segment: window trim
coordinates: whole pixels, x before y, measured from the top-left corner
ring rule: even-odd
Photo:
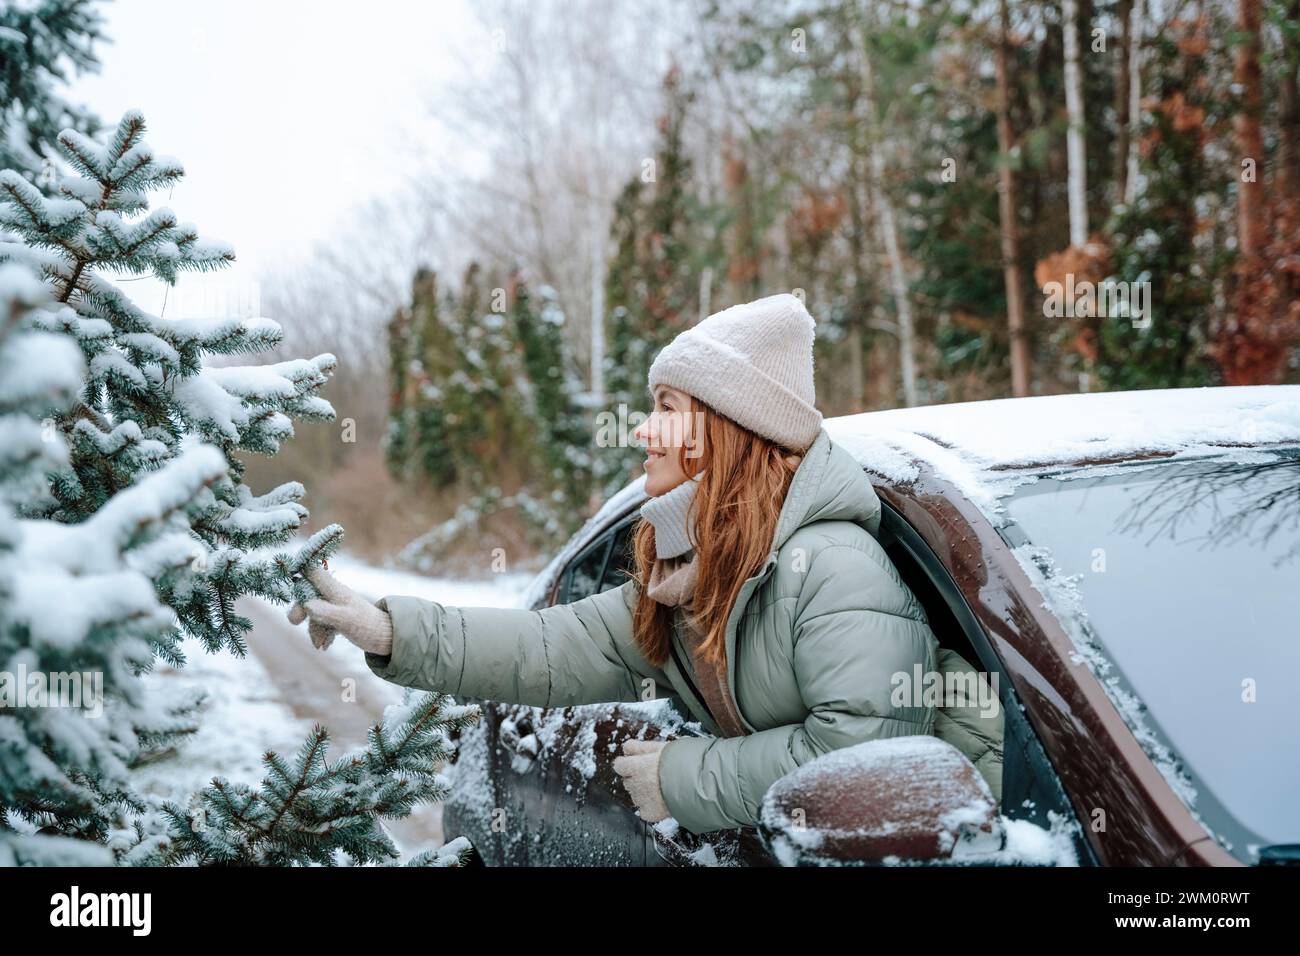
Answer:
[[[634,525],[638,519],[636,511],[621,515],[606,525],[584,545],[566,565],[558,579],[559,585],[556,591],[556,604],[572,603],[590,595],[574,595],[572,591],[574,573],[580,564],[591,557],[599,549],[604,549],[596,578],[600,590],[591,593],[599,593],[605,589],[603,585],[615,556],[612,546],[624,528]]]
[[[607,527],[595,540],[576,555],[566,567],[562,580],[561,599],[558,603],[568,604],[588,595],[573,595],[573,581],[577,568],[601,549],[601,556],[597,571],[593,576],[598,585],[603,580],[614,538],[614,527]]]

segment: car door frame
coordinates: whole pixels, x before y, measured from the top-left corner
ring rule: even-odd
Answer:
[[[476,795],[453,792],[443,804],[446,826],[471,840],[487,865],[647,865],[690,866],[701,862],[770,864],[756,830],[699,835],[652,826],[638,817],[629,795],[612,769],[612,761],[627,738],[660,739],[666,727],[636,708],[613,702],[593,720],[585,708],[541,708],[490,701],[476,701],[484,713],[483,742],[486,760],[487,785],[501,826],[488,821],[472,803]],[[598,580],[601,591],[608,575],[613,543],[621,529],[632,521],[639,502],[613,514],[564,549],[564,560],[532,611],[581,598],[570,593],[575,569],[598,549],[604,548]],[[576,771],[572,757],[580,750],[594,765],[590,776]],[[547,745],[538,745],[538,726],[548,726]],[[689,710],[683,704],[670,706],[689,723]],[[674,721],[674,733],[691,732]]]
[[[1096,854],[1084,833],[1068,794],[1021,705],[1016,690],[986,633],[958,586],[924,538],[897,509],[889,493],[890,502],[882,499],[881,545],[901,547],[919,573],[925,575],[978,659],[975,663],[988,675],[995,675],[1004,724],[1001,813],[1009,819],[1026,820],[1047,830],[1053,827],[1053,815],[1060,816],[1071,833],[1076,857],[1082,865],[1098,865]]]
[[[541,708],[503,702],[466,698],[480,707],[483,715],[478,757],[487,764],[473,769],[484,774],[492,805],[486,815],[480,806],[482,795],[454,787],[444,802],[444,829],[470,839],[488,866],[567,865],[645,865],[647,847],[644,822],[635,817],[634,808],[624,790],[612,786],[612,773],[604,756],[623,739],[642,732],[638,716],[621,714],[615,704],[608,715],[585,728],[583,742],[575,740],[579,722],[569,719],[575,708]],[[552,605],[570,584],[573,569],[608,535],[609,539],[634,508],[621,509],[563,549],[564,561],[540,598],[530,604],[531,611]],[[582,812],[582,827],[590,844],[585,850],[567,840],[551,840],[549,823],[558,809],[565,815],[564,828],[574,822],[562,802],[574,792],[573,809]],[[601,755],[592,778],[576,772],[565,756],[580,746]],[[538,745],[537,728],[551,728],[546,748]],[[621,818],[625,812],[634,829],[625,831]],[[457,765],[463,755],[458,748]]]

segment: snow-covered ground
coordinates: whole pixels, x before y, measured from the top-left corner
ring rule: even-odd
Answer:
[[[482,606],[505,607],[517,606],[532,576],[524,573],[504,573],[486,580],[472,580],[435,577],[377,567],[343,555],[337,555],[328,562],[331,573],[346,585],[373,600],[389,594],[409,595],[459,606]]]
[[[196,687],[208,693],[197,734],[184,740],[172,755],[141,768],[138,779],[142,791],[182,801],[216,776],[255,785],[263,776],[262,755],[269,749],[292,755],[316,721],[332,730],[332,758],[364,742],[365,731],[382,717],[384,708],[401,700],[404,690],[375,676],[365,664],[361,650],[341,639],[324,652],[313,649],[305,627],[290,626],[282,609],[254,599],[244,599],[238,610],[254,621],[247,658],[239,659],[227,651],[210,655],[195,641],[185,642],[186,667],[160,666],[145,679],[164,692]],[[341,555],[330,560],[330,569],[341,581],[372,600],[390,594],[412,595],[460,606],[517,607],[532,575],[510,574],[484,581],[435,578],[381,568]],[[404,856],[442,843],[439,806],[422,808],[403,821],[385,823]]]

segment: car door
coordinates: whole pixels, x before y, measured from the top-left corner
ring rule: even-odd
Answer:
[[[651,826],[636,817],[624,786],[610,765],[628,737],[663,739],[700,731],[682,725],[691,712],[675,695],[662,703],[659,709],[613,704],[607,717],[592,719],[587,715],[591,708],[567,708],[561,717],[566,741],[594,737],[593,751],[597,756],[595,772],[584,786],[550,788],[540,807],[551,844],[564,844],[578,827],[591,833],[590,839],[609,848],[611,862],[635,862],[639,864],[679,866],[767,863],[769,859],[754,830],[695,835],[667,823]],[[632,536],[638,520],[635,512],[614,523],[607,532],[582,550],[561,574],[555,603],[569,603],[625,583],[633,566]],[[541,760],[543,776],[549,780],[571,779],[576,750],[553,747]],[[576,862],[567,846],[558,851],[556,863]],[[640,853],[627,844],[640,840]]]
[[[597,828],[595,838],[612,847],[639,837],[642,851],[620,850],[617,859],[657,866],[730,865],[767,865],[771,862],[755,828],[696,835],[675,826],[670,820],[651,826],[634,815],[625,787],[610,766],[623,741],[631,737],[662,739],[702,733],[684,702],[674,695],[651,706],[614,705],[607,718],[591,720],[587,708],[569,708],[564,715],[566,739],[593,738],[596,767],[586,786],[553,791],[551,800],[540,807],[552,841],[563,841],[572,827]],[[613,522],[608,531],[582,550],[564,570],[555,593],[556,603],[569,603],[625,583],[633,566],[632,538],[637,522],[637,511]],[[543,760],[543,774],[554,781],[571,775],[575,752],[553,747]],[[570,862],[567,851],[555,862]]]
[[[611,764],[625,739],[632,736],[658,737],[660,732],[641,705],[600,704],[560,708],[542,708],[479,700],[485,719],[462,739],[462,750],[457,759],[457,783],[444,805],[444,830],[450,835],[466,835],[491,865],[645,865],[647,850],[646,824],[639,819]],[[563,567],[553,592],[553,604],[569,603],[622,584],[628,575],[630,537],[634,516],[624,516],[601,531]]]

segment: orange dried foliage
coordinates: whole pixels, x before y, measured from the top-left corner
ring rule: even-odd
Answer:
[[[841,191],[810,191],[794,206],[786,221],[787,232],[793,241],[816,248],[838,228],[847,211],[847,200]]]
[[[1077,289],[1082,282],[1099,283],[1111,273],[1110,249],[1098,234],[1094,234],[1084,247],[1070,246],[1039,261],[1034,268],[1034,278],[1040,289],[1045,290],[1049,283],[1060,283],[1064,294],[1068,296],[1071,285]],[[1098,359],[1099,319],[1094,316],[1062,320],[1075,323],[1075,330],[1069,346],[1091,363]],[[1073,284],[1069,281],[1073,275]]]
[[[748,179],[747,165],[743,157],[739,153],[728,150],[724,162],[723,178],[725,187],[728,192],[733,192],[745,184]]]
[[[737,284],[747,284],[756,280],[759,275],[759,262],[753,255],[735,254],[728,265],[727,274],[728,281]]]
[[[1110,250],[1099,235],[1093,235],[1085,247],[1070,246],[1039,261],[1034,270],[1035,281],[1041,289],[1051,282],[1066,283],[1068,275],[1073,274],[1075,284],[1084,281],[1099,282],[1110,273]]]
[[[1226,318],[1209,351],[1219,367],[1224,384],[1234,385],[1279,383],[1285,375],[1290,350],[1300,341],[1300,205],[1292,201],[1278,204],[1273,221],[1273,238],[1260,255],[1240,260],[1235,269],[1237,283],[1231,315]]]
[[[1179,50],[1188,56],[1195,57],[1203,56],[1209,50],[1208,21],[1206,14],[1202,13],[1190,21],[1180,17],[1175,19],[1171,25],[1171,33],[1182,34],[1176,41]]]
[[[958,308],[951,313],[951,320],[953,324],[966,330],[982,334],[990,331],[991,323],[985,319]]]
[[[1196,130],[1203,126],[1206,113],[1202,107],[1192,105],[1188,103],[1182,91],[1177,91],[1171,96],[1163,100],[1158,106],[1158,110],[1170,118],[1173,128],[1178,132],[1186,132]]]

